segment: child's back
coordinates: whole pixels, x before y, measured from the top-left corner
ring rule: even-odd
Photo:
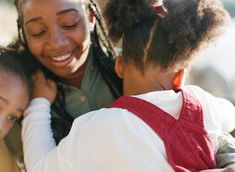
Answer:
[[[223,131],[230,131],[235,128],[235,108],[230,102],[213,96],[198,87],[192,86],[182,86],[186,69],[194,55],[200,51],[204,44],[207,44],[220,34],[229,18],[228,14],[216,0],[165,0],[165,6],[168,12],[156,5],[154,0],[149,4],[144,0],[111,0],[107,5],[105,13],[110,35],[115,40],[123,39],[123,57],[116,58],[116,72],[123,80],[124,95],[134,97],[146,104],[137,105],[131,101],[124,102],[124,107],[118,105],[112,108],[106,108],[83,115],[75,120],[68,136],[56,147],[53,138],[48,136],[51,132],[49,124],[50,118],[50,102],[43,99],[34,99],[25,113],[26,117],[23,123],[23,135],[25,155],[28,169],[40,172],[55,171],[76,171],[76,170],[97,172],[110,171],[160,172],[181,171],[196,171],[215,167],[215,159],[214,155],[218,148],[218,136]],[[171,136],[171,130],[177,118],[187,118],[187,125],[179,125],[186,130],[189,125],[194,130],[191,136],[191,145],[183,133],[174,132],[175,137],[170,137],[171,142],[168,146],[168,140],[165,140],[164,135]],[[200,127],[200,137],[194,138],[196,129]],[[155,114],[146,107],[157,109]],[[194,160],[185,164],[178,163],[182,158],[182,162]],[[196,152],[195,155],[186,149],[190,148]],[[174,138],[178,146],[171,146],[174,142]],[[171,148],[177,149],[177,154],[173,152]],[[166,127],[164,121],[170,121]],[[150,123],[144,119],[150,119]],[[37,112],[40,106],[40,113]],[[123,99],[122,97],[116,103]]]

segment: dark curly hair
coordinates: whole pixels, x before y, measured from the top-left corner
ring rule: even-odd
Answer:
[[[107,23],[110,38],[114,41],[117,41],[122,38],[123,43],[122,45],[124,60],[134,62],[139,69],[143,71],[144,67],[147,65],[158,65],[163,70],[178,64],[183,64],[191,60],[193,56],[199,52],[203,46],[208,44],[220,35],[224,30],[224,26],[229,20],[229,15],[219,0],[165,0],[163,3],[168,12],[166,16],[164,17],[159,16],[152,5],[158,1],[156,0],[109,0],[104,10],[104,17]]]
[[[3,71],[8,73],[14,76],[19,77],[28,89],[29,93],[31,92],[32,84],[30,77],[28,76],[26,71],[23,66],[20,60],[19,59],[20,55],[21,56],[23,55],[19,53],[14,49],[8,47],[4,47],[0,46],[0,71]]]

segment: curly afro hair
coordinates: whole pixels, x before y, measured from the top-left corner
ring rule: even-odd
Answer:
[[[110,0],[106,5],[104,12],[104,16],[108,27],[109,36],[113,41],[117,41],[122,38],[123,42],[123,56],[126,61],[131,60],[142,70],[146,64],[157,65],[164,69],[177,65],[181,65],[187,62],[205,46],[219,36],[223,31],[230,18],[229,14],[224,8],[222,4],[219,0],[165,0],[164,5],[168,12],[165,17],[158,16],[152,5],[158,1],[154,0]]]

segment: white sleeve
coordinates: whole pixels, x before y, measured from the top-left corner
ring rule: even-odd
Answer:
[[[90,162],[91,158],[95,163],[94,159],[100,162],[103,158],[100,159],[100,155],[106,156],[104,152],[107,148],[106,144],[102,143],[107,141],[102,138],[106,138],[108,129],[103,124],[103,120],[98,120],[99,122],[92,118],[94,116],[98,116],[96,112],[91,112],[80,117],[75,120],[68,135],[56,146],[52,133],[50,125],[50,103],[43,99],[38,99],[32,101],[29,106],[25,112],[25,118],[23,121],[22,135],[24,152],[24,156],[27,172],[66,172],[89,171],[97,171],[101,172],[98,167],[99,163],[91,164]],[[112,150],[112,144],[108,144]],[[110,154],[108,151],[107,153],[109,156]],[[101,147],[97,146],[101,144]],[[100,153],[95,153],[98,151]]]
[[[234,130],[235,128],[235,108],[233,104],[227,100],[223,98],[217,97],[212,96],[211,94],[207,93],[206,95],[207,97],[209,110],[211,114],[214,118],[214,120],[221,124],[221,130],[226,132],[230,132]]]
[[[54,147],[56,147],[55,141],[53,137],[53,134],[51,128],[51,122],[50,117],[51,119],[50,110],[50,103],[48,100],[41,98],[36,98],[31,101],[28,108],[26,110],[24,114],[25,117],[22,123],[23,126],[22,131],[22,135],[24,154],[24,158],[27,170],[30,172],[37,171],[43,171],[40,167],[38,170],[34,167],[37,167],[44,159]]]
[[[200,102],[203,104],[204,112],[208,115],[204,116],[205,120],[205,122],[210,123],[214,123],[212,124],[217,125],[216,127],[223,131],[228,132],[234,131],[232,130],[235,129],[235,108],[233,104],[227,100],[223,98],[214,96],[208,92],[205,91],[199,87],[195,86],[191,86],[190,88],[194,91],[195,95],[199,98]],[[210,118],[212,119],[207,119]]]
[[[35,107],[35,112],[27,115],[27,116],[23,123],[23,135],[25,154],[26,167],[29,172],[106,172],[110,171],[115,172],[141,172],[145,171],[152,172],[158,171],[160,172],[167,171],[172,172],[173,170],[167,161],[164,149],[164,145],[160,138],[156,138],[156,134],[141,120],[126,110],[116,108],[106,109],[102,109],[85,114],[75,119],[68,136],[61,140],[58,146],[50,146],[49,144],[51,135],[48,136],[48,127],[49,111],[44,108],[44,112],[39,111],[39,109]],[[34,106],[29,105],[32,111]],[[43,113],[45,113],[45,118]]]
[[[222,98],[218,98],[218,102],[216,103],[219,103],[214,105],[217,107],[216,105],[221,105],[221,107],[224,107],[220,109],[222,116],[222,130],[228,132],[232,132],[235,128],[235,108],[233,104],[227,100]],[[217,110],[219,110],[218,108]]]

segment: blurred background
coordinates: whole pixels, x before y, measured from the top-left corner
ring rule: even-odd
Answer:
[[[215,95],[227,98],[235,104],[235,0],[223,0],[224,5],[226,9],[231,13],[232,21],[225,34],[201,54],[199,58],[195,62],[189,74],[187,82],[189,84],[193,84],[198,85]],[[16,10],[14,4],[14,0],[0,0],[0,45],[4,46],[8,44],[13,40],[17,38],[17,26],[16,22],[17,18]],[[98,2],[102,8],[105,4],[106,0],[98,0]]]
[[[220,38],[213,44],[209,46],[209,48],[205,50],[195,62],[190,73],[190,77],[188,77],[188,82],[202,87],[215,95],[225,97],[231,101],[235,104],[235,48],[235,0],[222,0],[226,9],[231,13],[232,20],[224,35]]]

